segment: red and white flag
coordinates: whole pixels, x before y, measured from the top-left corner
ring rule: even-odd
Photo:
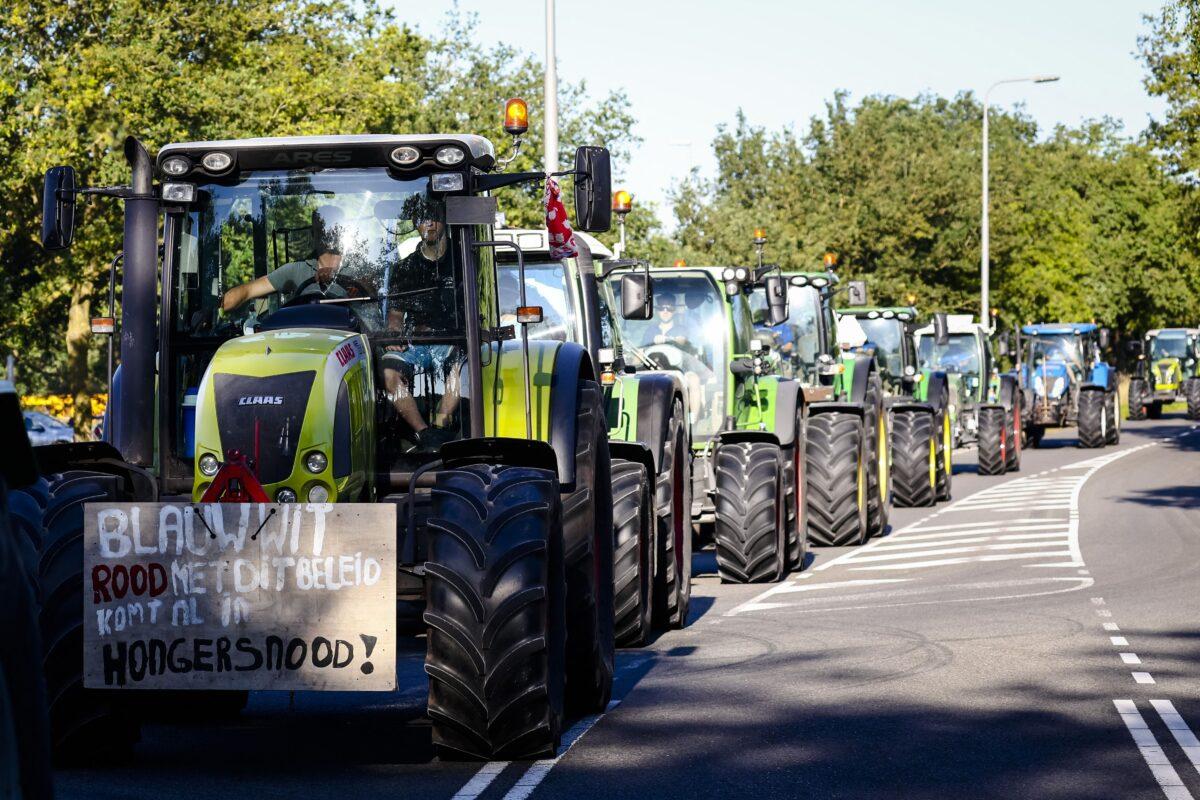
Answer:
[[[561,196],[561,190],[557,182],[547,175],[545,189],[546,227],[549,235],[550,255],[553,260],[578,256],[578,251],[574,239],[574,235]]]

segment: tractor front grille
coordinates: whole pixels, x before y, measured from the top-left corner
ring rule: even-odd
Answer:
[[[297,446],[316,371],[311,370],[263,377],[255,377],[221,373],[214,374],[214,388],[217,420],[221,446],[226,455],[232,448],[256,460],[256,471],[259,481],[264,484],[278,483],[289,478],[295,463]]]

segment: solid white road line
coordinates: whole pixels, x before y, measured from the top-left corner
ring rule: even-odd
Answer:
[[[875,554],[849,559],[848,563],[855,564],[888,561],[895,561],[908,558],[919,558],[928,556],[947,555],[961,553],[1044,547],[1059,547],[1068,544],[1061,536],[1056,536],[1057,541],[1033,542],[1012,542],[1000,544],[950,547],[939,547],[911,552],[895,552],[896,548],[890,548],[883,554]]]
[[[1068,532],[1064,530],[1039,533],[991,535],[976,535],[975,531],[956,534],[941,534],[937,536],[958,536],[966,538],[940,538],[935,541],[910,541],[920,537],[908,537],[892,542],[883,543],[877,550],[887,552],[906,549],[914,549],[998,541],[1013,541],[1056,538],[1064,539]]]
[[[907,533],[922,533],[928,531],[958,531],[977,527],[988,528],[1003,527],[998,529],[1010,529],[1020,530],[1024,528],[1014,526],[1034,525],[1043,526],[1051,524],[1062,524],[1061,520],[1057,522],[1046,518],[1025,518],[1021,519],[997,520],[974,522],[965,522],[947,525],[926,526],[917,524],[905,528],[900,532]],[[874,541],[887,541],[883,539]],[[906,534],[905,538],[909,538]]]
[[[1158,743],[1153,733],[1138,710],[1133,700],[1127,699],[1117,699],[1112,702],[1132,737],[1147,766],[1169,800],[1195,800],[1192,795]]]
[[[602,717],[603,713],[584,718],[563,734],[559,750],[554,758],[534,761],[504,796],[502,800],[525,800],[531,795],[550,772],[578,740],[582,738]],[[604,713],[610,711],[619,704],[620,700],[613,700],[608,705]]]
[[[489,787],[496,778],[511,762],[506,761],[486,762],[473,777],[453,796],[452,800],[475,800]]]
[[[1151,703],[1162,719],[1193,766],[1200,773],[1200,742],[1182,717],[1177,711],[1170,700],[1162,699],[1151,699]]]
[[[1032,558],[1064,557],[1068,558],[1072,555],[1070,551],[1054,551],[1052,552],[1008,554],[958,557],[896,564],[887,564],[868,566],[849,566],[850,571],[895,570],[910,569],[915,569],[975,562],[999,561]],[[1069,562],[1069,566],[1074,566],[1074,562]]]

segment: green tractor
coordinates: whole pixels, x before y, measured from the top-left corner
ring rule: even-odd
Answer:
[[[872,354],[841,347],[833,305],[839,277],[832,271],[797,271],[785,269],[789,307],[788,323],[763,330],[773,337],[773,348],[780,354],[782,374],[794,377],[803,387],[808,475],[808,536],[816,544],[831,546],[861,543],[886,531],[890,504],[890,438],[882,376]],[[854,304],[865,303],[865,285],[853,280],[847,287]]]
[[[996,475],[1019,470],[1022,441],[1021,396],[1017,377],[1000,372],[988,329],[974,321],[970,315],[947,315],[945,323],[946,331],[943,339],[931,324],[916,331],[918,365],[922,368],[943,371],[947,377],[950,417],[954,447],[976,445],[979,474]]]
[[[652,269],[652,318],[621,320],[622,347],[642,364],[679,374],[685,388],[692,455],[691,522],[702,537],[712,530],[720,579],[736,583],[778,581],[792,568],[803,568],[806,556],[804,496],[806,481],[803,423],[805,403],[799,384],[772,374],[772,359],[753,326],[749,298],[756,290],[771,293],[772,314],[777,322],[786,317],[786,294],[777,275],[767,276],[752,267]],[[610,278],[623,307],[630,299],[635,273]]]
[[[891,481],[894,503],[898,506],[929,506],[951,498],[953,440],[950,413],[950,390],[946,373],[918,364],[914,335],[917,310],[913,307],[860,307],[837,310],[840,328],[859,327],[867,348],[873,351],[882,378],[891,425]],[[937,315],[934,324],[944,328],[942,315]]]
[[[611,695],[614,639],[612,477],[600,366],[580,343],[530,337],[542,314],[521,291],[515,324],[505,324],[498,300],[494,253],[520,248],[493,238],[498,188],[547,180],[543,173],[505,173],[490,140],[471,134],[289,137],[171,144],[152,155],[132,136],[124,145],[133,180],[124,187],[80,188],[70,166],[46,174],[43,244],[50,251],[70,246],[79,194],[104,195],[124,201],[121,350],[105,444],[62,445],[38,459],[49,480],[55,518],[47,524],[42,556],[43,629],[56,750],[97,757],[132,746],[139,724],[127,691],[99,689],[83,680],[83,526],[91,503],[163,501],[221,515],[220,502],[255,503],[286,515],[307,504],[361,504],[345,512],[394,516],[395,564],[397,601],[420,604],[433,744],[444,757],[498,759],[549,757],[559,744],[564,714],[602,712]],[[577,228],[597,232],[610,226],[609,155],[603,148],[580,147],[572,170]],[[245,702],[243,672],[213,672],[180,688],[216,690],[194,698],[202,705]],[[505,127],[519,137],[525,124]]]
[[[523,252],[526,301],[542,308],[543,321],[528,326],[529,339],[579,343],[598,367],[607,415],[612,468],[616,560],[614,569],[617,645],[643,646],[653,626],[681,628],[686,622],[690,596],[691,556],[691,465],[685,388],[680,372],[659,370],[638,350],[624,345],[613,292],[607,278],[618,270],[629,271],[635,264],[611,260],[613,255],[601,242],[583,233],[576,233],[577,257],[552,258],[547,230],[496,230],[496,239],[518,244]],[[497,267],[502,320],[519,305],[520,266],[513,256],[500,250]],[[630,318],[645,319],[650,313],[650,293],[643,293],[644,302],[623,310]],[[636,300],[636,286],[622,295]]]
[[[1200,329],[1191,328],[1152,329],[1146,333],[1143,342],[1132,342],[1131,352],[1137,356],[1135,373],[1130,382],[1128,392],[1128,418],[1132,420],[1157,419],[1161,417],[1162,405],[1178,402],[1187,402],[1187,419],[1200,420]]]

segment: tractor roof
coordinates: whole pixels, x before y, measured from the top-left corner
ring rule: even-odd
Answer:
[[[420,159],[407,168],[414,169],[431,166],[442,169],[454,169],[439,166],[433,159],[435,150],[446,145],[456,145],[467,154],[466,163],[486,171],[495,167],[495,148],[487,138],[471,134],[362,134],[350,135],[271,137],[228,140],[176,143],[166,145],[157,154],[157,164],[161,167],[165,159],[174,155],[186,155],[193,161],[193,171],[198,170],[201,157],[212,152],[226,153],[233,157],[235,163],[220,174],[226,174],[235,169],[277,169],[319,166],[339,167],[366,166],[392,166],[402,170],[406,168],[391,161],[391,153],[397,146],[415,147],[421,154]]]
[[[948,314],[947,319],[947,330],[949,334],[971,334],[982,333],[986,336],[989,332],[976,322],[974,317],[969,314]],[[915,331],[916,335],[932,335],[934,331],[934,326],[930,324]]]
[[[829,271],[794,271],[783,268],[782,272],[787,278],[790,284],[798,286],[806,286],[813,285],[814,280],[819,281],[824,278],[824,284],[816,288],[828,288],[836,285],[839,281],[837,274]]]
[[[499,240],[512,242],[518,245],[526,255],[536,254],[540,257],[548,257],[550,249],[548,235],[546,229],[525,229],[505,228],[494,230],[494,237]],[[613,254],[607,247],[592,235],[579,231],[575,231],[574,236],[585,244],[594,260],[612,259]],[[503,255],[504,251],[498,251]]]
[[[1098,330],[1098,325],[1094,323],[1041,323],[1022,326],[1022,332],[1026,335],[1084,334],[1091,333]]]
[[[1146,338],[1162,336],[1168,336],[1191,335],[1193,336],[1200,335],[1200,328],[1164,328],[1162,329],[1154,329],[1148,330],[1145,334]]]

